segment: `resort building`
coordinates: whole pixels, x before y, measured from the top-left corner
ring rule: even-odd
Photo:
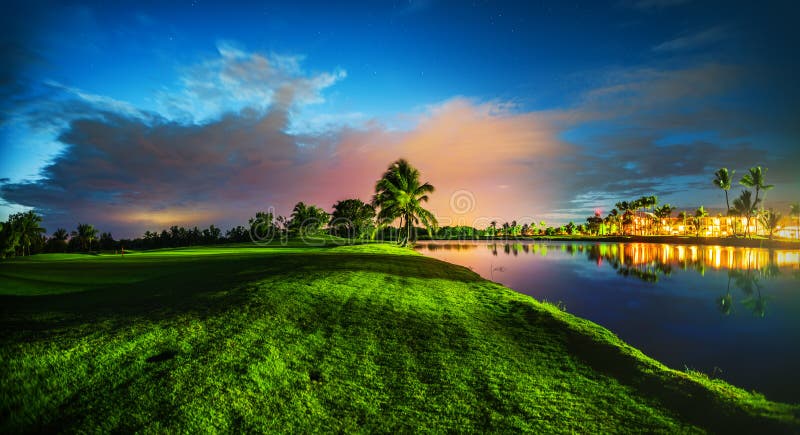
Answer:
[[[739,216],[710,216],[699,218],[692,216],[659,218],[652,213],[639,211],[634,213],[628,213],[622,217],[622,233],[628,235],[697,235],[705,237],[724,237],[747,234],[765,236],[769,236],[769,230],[763,226],[756,216],[750,218]],[[788,238],[798,238],[798,226],[796,220],[792,221],[789,217],[783,217],[773,231],[773,237]],[[611,228],[604,228],[607,233],[611,232]]]

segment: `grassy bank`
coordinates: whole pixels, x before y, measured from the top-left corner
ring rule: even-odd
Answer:
[[[3,432],[42,430],[94,430],[197,431],[202,429],[305,432],[313,430],[387,432],[410,429],[525,430],[554,432],[683,431],[764,431],[791,432],[800,429],[800,407],[766,401],[763,397],[699,375],[671,370],[627,345],[601,327],[483,279],[467,269],[388,245],[317,247],[292,245],[283,247],[220,247],[166,250],[118,256],[46,255],[0,263],[0,395]]]

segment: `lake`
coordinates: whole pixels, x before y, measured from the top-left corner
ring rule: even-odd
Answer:
[[[788,402],[800,402],[800,289],[800,250],[771,250],[754,248],[636,243],[503,241],[420,242],[416,247],[423,254],[469,268],[483,276],[538,299],[562,305],[568,312],[591,320],[611,330],[624,340],[672,368],[697,370],[747,389],[760,392],[770,399]]]

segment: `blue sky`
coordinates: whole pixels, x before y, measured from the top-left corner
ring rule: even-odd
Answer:
[[[169,224],[234,224],[270,205],[285,213],[295,200],[317,201],[326,208],[346,194],[369,198],[371,184],[391,160],[406,155],[441,189],[434,209],[454,221],[484,218],[580,221],[597,207],[607,210],[615,201],[652,192],[680,207],[720,207],[721,197],[708,182],[716,166],[736,168],[739,174],[756,163],[771,167],[767,177],[777,185],[767,206],[782,207],[798,198],[798,110],[796,8],[789,2],[748,3],[677,0],[622,0],[611,2],[445,2],[431,1],[327,2],[249,2],[241,4],[202,2],[9,3],[4,19],[0,155],[2,215],[31,206],[42,212],[48,226],[74,226],[76,219],[90,220],[124,235]],[[472,191],[477,205],[467,214],[452,215],[447,199],[460,190]],[[178,174],[197,170],[216,174],[215,185],[199,193],[191,176]],[[152,173],[129,172],[124,160],[133,153],[151,160],[143,167],[162,168]],[[347,171],[341,182],[320,193],[319,183],[339,179],[333,171]],[[346,153],[365,152],[361,167],[349,161]],[[175,152],[196,165],[171,164]],[[234,197],[225,211],[215,210],[215,203]],[[80,175],[69,170],[84,167]]]

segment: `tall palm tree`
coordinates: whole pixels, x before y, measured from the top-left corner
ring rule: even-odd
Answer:
[[[740,181],[740,184],[750,188],[755,189],[755,197],[754,202],[756,205],[759,201],[759,195],[762,190],[765,192],[771,190],[775,186],[765,184],[765,174],[768,169],[758,166],[750,168],[748,173],[744,175]]]
[[[496,234],[497,226],[498,221],[494,220],[490,222],[490,226],[492,229],[492,234],[493,238]]]
[[[89,224],[84,224],[78,223],[76,230],[72,232],[72,237],[77,237],[81,243],[81,247],[84,249],[90,250],[92,241],[96,238],[98,231],[93,225]]]
[[[759,202],[759,194],[762,189],[765,193],[775,187],[774,186],[765,184],[765,174],[768,168],[763,168],[759,166],[749,168],[749,172],[743,176],[739,183],[745,186],[755,189],[755,194],[754,205],[758,206]],[[756,220],[756,234],[758,231],[758,220]],[[761,203],[763,204],[763,199],[761,199]]]
[[[429,182],[421,183],[419,177],[419,171],[413,167],[404,159],[400,159],[391,164],[380,180],[376,184],[375,188],[376,192],[372,201],[373,206],[381,208],[377,217],[380,225],[385,226],[399,219],[401,229],[398,239],[398,243],[404,246],[413,241],[412,231],[414,224],[421,223],[426,227],[429,232],[439,224],[431,212],[422,207],[422,203],[429,200],[428,194],[434,192],[434,188]]]
[[[712,181],[714,185],[723,190],[725,194],[727,212],[729,215],[731,210],[729,202],[728,192],[731,188],[733,175],[735,174],[735,170],[730,171],[726,168],[721,168],[714,173],[715,177],[713,181]]]
[[[796,236],[799,240],[800,238],[800,202],[797,202],[790,205],[790,216],[797,218],[798,222]]]
[[[749,238],[749,225],[753,214],[757,209],[758,203],[752,200],[752,192],[748,190],[743,190],[738,198],[734,199],[733,204],[732,212],[739,216],[746,217],[747,220],[745,234]]]

